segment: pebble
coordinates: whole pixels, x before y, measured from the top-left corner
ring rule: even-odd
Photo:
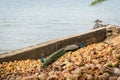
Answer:
[[[117,76],[112,76],[114,77],[109,77],[109,80],[117,80]]]
[[[116,79],[119,80],[120,80],[120,76]]]
[[[41,80],[46,80],[47,78],[47,74],[45,73],[41,73],[43,74],[38,75],[38,78]]]
[[[120,69],[118,68],[113,68],[114,74],[119,75],[120,77]]]
[[[22,80],[39,80],[37,76],[34,75],[32,76],[23,77]]]

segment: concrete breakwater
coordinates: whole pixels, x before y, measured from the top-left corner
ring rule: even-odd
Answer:
[[[68,45],[74,44],[78,44],[77,45],[81,42],[84,41],[85,43],[85,45],[89,45],[90,44],[99,42],[103,41],[106,37],[106,28],[98,28],[100,29],[93,30],[83,34],[78,34],[71,36],[66,37],[55,40],[50,41],[40,44],[33,46],[32,46],[25,48],[14,51],[9,52],[2,54],[0,54],[0,62],[9,61],[19,60],[32,59],[39,59],[41,55],[41,54],[45,54],[45,56],[47,56],[59,49],[64,47]]]

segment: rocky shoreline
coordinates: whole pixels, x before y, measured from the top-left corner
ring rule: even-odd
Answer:
[[[90,45],[87,46],[79,49],[73,52],[68,52],[63,56],[51,65],[44,69],[41,68],[42,63],[41,63],[40,59],[36,60],[32,60],[28,59],[29,60],[16,61],[16,60],[12,62],[4,62],[0,64],[0,80],[120,80],[120,53],[119,48],[115,47],[111,44],[100,42],[102,43],[98,43]]]

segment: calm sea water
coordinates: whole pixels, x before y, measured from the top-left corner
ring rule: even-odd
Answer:
[[[97,19],[101,19],[106,24],[110,23],[111,24],[115,24],[120,26],[120,0],[109,0],[103,3],[93,7],[90,7],[89,5],[92,0],[0,0],[0,53],[18,49],[29,46],[44,42],[50,40],[56,39],[62,37],[79,33],[82,33],[87,31],[93,28],[94,22]]]

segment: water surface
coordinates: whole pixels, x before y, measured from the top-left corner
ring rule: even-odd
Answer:
[[[0,0],[0,53],[1,53],[22,48],[33,45],[37,44],[50,40],[56,39],[62,37],[85,32],[91,29],[93,27],[95,19],[101,19],[106,24],[115,24],[120,26],[120,15],[119,17],[120,11],[120,5],[119,7],[120,1],[118,0],[109,0],[101,4],[96,5],[98,6],[90,7],[89,5],[92,0]]]

